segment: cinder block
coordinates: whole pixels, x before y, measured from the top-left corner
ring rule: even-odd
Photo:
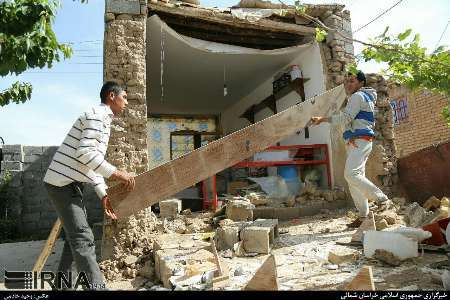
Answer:
[[[310,216],[314,215],[319,214],[321,209],[325,208],[324,204],[312,204],[314,205],[308,204],[310,205],[305,205],[299,208],[299,217]]]
[[[181,200],[177,199],[171,199],[169,200],[165,200],[160,202],[159,204],[160,212],[160,216],[164,218],[176,218],[177,215],[181,212],[182,204]]]
[[[219,250],[233,249],[234,244],[238,242],[239,242],[239,227],[235,226],[226,226],[224,227],[220,227],[216,229],[215,239],[216,243],[216,248]]]
[[[35,234],[36,232],[36,228],[38,228],[38,222],[36,221],[30,221],[28,222],[22,222],[21,226],[21,230],[23,234]]]
[[[3,145],[2,150],[3,153],[11,154],[22,153],[23,149],[23,146],[19,144],[15,144],[13,145]]]
[[[33,155],[35,154],[42,155],[43,153],[43,147],[41,146],[24,146],[23,149],[25,156]]]
[[[300,208],[296,207],[289,207],[285,208],[274,208],[274,219],[285,220],[290,220],[296,218],[298,218],[300,215]]]
[[[5,153],[3,150],[3,161],[11,161],[22,162],[24,161],[24,157],[23,152],[17,153]]]
[[[20,173],[13,176],[12,174],[11,177],[11,178],[8,184],[10,186],[8,187],[14,188],[22,186],[23,184],[22,176],[20,174],[22,173]]]
[[[253,220],[253,210],[255,207],[254,205],[246,201],[242,200],[232,200],[228,202],[226,209],[226,214],[228,219],[230,219],[234,221],[249,221]]]
[[[254,253],[269,254],[271,246],[270,241],[270,228],[250,226],[245,228],[241,231],[240,235],[245,251],[250,253]]]
[[[274,243],[274,239],[279,237],[278,223],[278,219],[258,219],[254,221],[251,226],[262,227],[271,229],[270,230],[270,244],[272,244]]]
[[[32,154],[30,155],[25,155],[24,157],[24,161],[22,162],[27,163],[33,163],[38,162],[43,159],[44,156],[39,154]]]
[[[40,172],[42,171],[42,167],[40,162],[36,162],[32,163],[23,163],[23,170],[25,171]]]
[[[27,171],[23,172],[23,177],[24,181],[26,181],[35,180],[37,176],[31,171]]]
[[[4,171],[8,170],[11,171],[22,171],[23,169],[23,165],[21,162],[11,161],[3,161],[1,164],[1,170]]]
[[[50,158],[52,158],[56,152],[58,148],[58,146],[44,146],[42,147],[43,155],[44,155]]]
[[[141,8],[140,4],[138,0],[106,0],[106,12],[118,14],[132,14],[139,15],[141,12]]]
[[[32,212],[30,213],[29,213],[22,215],[22,222],[39,222],[40,220],[40,212]]]
[[[255,207],[257,208],[253,209],[253,218],[256,219],[273,219],[274,217],[274,208],[270,207]]]

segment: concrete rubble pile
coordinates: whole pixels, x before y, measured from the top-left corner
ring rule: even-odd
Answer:
[[[160,207],[163,217],[158,217],[148,208],[129,218],[125,224],[119,223],[118,233],[114,238],[114,246],[112,258],[105,260],[100,263],[100,267],[105,277],[109,281],[116,281],[130,279],[139,279],[148,288],[153,286],[158,287],[155,283],[160,281],[161,277],[155,268],[155,254],[156,250],[164,247],[154,245],[157,238],[163,236],[180,236],[211,231],[211,213],[192,213],[189,209],[178,214],[178,208],[174,214],[173,205],[179,206],[176,199],[172,199]],[[164,287],[171,288],[166,279],[163,283]]]
[[[302,218],[279,222],[278,218],[258,218],[253,214],[254,208],[271,206],[272,200],[262,193],[250,192],[239,197],[228,197],[226,206],[215,213],[193,213],[189,210],[181,210],[181,200],[172,199],[161,201],[159,218],[149,209],[143,211],[131,218],[120,230],[117,236],[113,259],[102,262],[101,267],[108,281],[129,280],[140,283],[140,290],[214,290],[213,278],[217,277],[217,263],[211,247],[212,238],[219,254],[218,258],[229,274],[229,281],[223,289],[241,289],[255,272],[252,262],[261,261],[269,254],[275,254],[280,263],[284,261],[288,262],[295,251],[284,246],[300,247],[303,273],[305,266],[315,272],[326,272],[331,280],[335,274],[348,274],[359,269],[362,265],[377,265],[376,279],[393,276],[390,270],[398,272],[414,268],[418,262],[420,245],[426,243],[433,234],[420,227],[434,220],[431,216],[445,216],[448,199],[431,197],[421,206],[417,203],[407,203],[406,198],[394,198],[381,206],[370,202],[371,209],[374,213],[375,229],[365,231],[360,245],[337,243],[339,236],[327,240],[326,235],[338,234],[347,230],[341,221],[334,223],[335,214],[342,214],[347,221],[355,210],[345,213],[344,209],[334,212],[323,209],[319,215],[307,217],[317,221],[307,224],[306,232],[296,236],[291,227],[302,226]],[[302,191],[301,195],[293,198],[295,205],[309,202],[327,202],[346,197],[344,192],[321,190],[309,185]],[[427,262],[417,267],[421,274],[431,274],[433,283],[438,287],[447,284],[448,278],[440,267],[436,267]],[[328,222],[333,229],[324,230],[323,225]],[[285,202],[278,202],[291,210],[296,206],[287,206]],[[379,285],[389,289],[381,280]],[[318,284],[306,279],[307,284]],[[413,289],[419,289],[419,284],[415,287],[407,287]]]
[[[243,221],[235,222],[229,219],[224,219],[219,222],[219,226],[216,230],[215,235],[215,241],[218,250],[233,250],[236,257],[237,256],[255,256],[259,254],[269,254],[274,244],[275,239],[279,237],[278,224],[278,219],[258,219],[254,221]]]

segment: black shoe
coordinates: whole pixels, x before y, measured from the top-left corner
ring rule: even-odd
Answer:
[[[348,224],[347,225],[348,228],[359,228],[361,225],[364,219],[365,218],[360,217],[356,219],[352,222]]]

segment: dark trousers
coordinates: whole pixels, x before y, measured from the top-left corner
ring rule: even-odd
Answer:
[[[65,234],[65,241],[61,259],[58,267],[58,271],[67,272],[71,270],[72,261],[75,261],[78,272],[85,272],[93,289],[101,289],[105,286],[102,275],[96,260],[94,237],[91,229],[87,221],[86,208],[83,201],[83,183],[75,182],[65,186],[59,187],[44,183],[50,198],[62,223]]]

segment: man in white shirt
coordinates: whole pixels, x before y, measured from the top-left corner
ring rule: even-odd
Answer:
[[[376,91],[369,87],[365,87],[366,81],[365,74],[361,71],[354,75],[350,73],[345,84],[345,88],[347,93],[350,97],[346,106],[343,110],[329,117],[317,116],[311,118],[313,125],[318,125],[323,122],[329,122],[333,124],[342,124],[346,127],[343,137],[347,145],[347,158],[344,173],[344,177],[347,181],[352,198],[358,211],[359,217],[347,226],[352,227],[359,227],[362,223],[369,213],[369,206],[368,199],[375,201],[379,205],[389,200],[387,196],[365,176],[365,165],[372,149],[372,142],[375,135],[374,131],[375,127],[375,104],[377,97]]]
[[[79,272],[83,271],[87,276],[92,289],[105,289],[105,284],[96,259],[93,233],[87,221],[86,209],[83,199],[83,183],[93,184],[96,193],[102,201],[106,214],[113,219],[117,218],[112,209],[106,193],[107,187],[103,178],[110,178],[124,182],[128,190],[134,189],[135,181],[132,175],[124,171],[119,170],[104,159],[110,135],[110,128],[113,116],[121,114],[127,105],[127,94],[123,87],[114,82],[106,82],[100,91],[101,104],[92,108],[77,118],[63,142],[56,152],[44,178],[44,185],[62,223],[65,234],[65,243],[58,271],[65,272],[70,271],[72,262],[74,260]]]

